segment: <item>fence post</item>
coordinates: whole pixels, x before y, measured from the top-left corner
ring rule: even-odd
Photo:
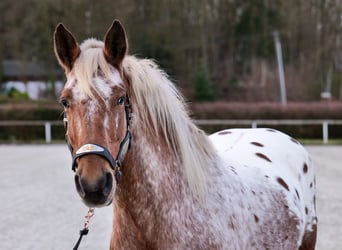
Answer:
[[[252,121],[252,125],[251,123],[252,127],[253,128],[257,128],[257,121]]]
[[[51,123],[49,122],[45,122],[45,139],[46,143],[51,143]]]
[[[281,104],[286,107],[287,101],[286,86],[284,72],[284,68],[283,61],[281,44],[280,40],[279,33],[278,31],[274,31],[273,33],[276,51],[278,66],[279,82],[280,86],[280,90]]]
[[[328,136],[329,138],[328,131],[328,121],[323,121],[322,125],[323,139],[323,143],[326,144],[328,143]]]

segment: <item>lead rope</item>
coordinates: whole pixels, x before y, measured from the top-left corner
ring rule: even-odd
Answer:
[[[81,231],[80,229],[79,235],[80,234],[79,238],[74,247],[73,250],[77,250],[84,235],[87,235],[89,231],[89,222],[91,218],[94,214],[94,208],[89,208],[89,209],[85,217],[85,220],[84,227]]]

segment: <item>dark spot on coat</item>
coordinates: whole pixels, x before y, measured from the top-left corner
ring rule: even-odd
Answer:
[[[259,220],[258,216],[254,214],[254,219],[257,224],[259,221]]]
[[[251,191],[253,195],[256,195],[255,191],[251,190],[253,191]]]
[[[287,190],[289,191],[289,188],[287,184],[282,178],[278,177],[277,180],[277,182],[281,185]]]
[[[267,156],[261,153],[256,153],[257,156],[269,162],[272,162]]]
[[[311,181],[310,186],[311,189],[313,187],[313,183]]]
[[[300,197],[298,192],[296,188],[295,190],[298,200],[300,200]]]
[[[218,135],[223,135],[230,134],[233,132],[226,130],[219,132]]]
[[[269,176],[268,175],[264,175],[265,178],[269,178]]]
[[[251,144],[259,147],[264,147],[264,145],[258,142],[251,142]]]
[[[229,227],[233,229],[234,231],[235,227],[235,226],[232,220],[230,220],[229,225]]]
[[[305,163],[304,162],[303,168],[303,172],[306,173],[308,172],[308,165]]]
[[[235,168],[232,166],[230,166],[231,171],[236,175],[238,175]]]
[[[308,209],[309,208],[305,207],[305,214],[308,215]]]

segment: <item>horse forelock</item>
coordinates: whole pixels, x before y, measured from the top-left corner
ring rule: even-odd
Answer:
[[[73,70],[74,75],[77,80],[78,85],[82,94],[89,98],[94,98],[94,90],[100,97],[104,98],[108,95],[110,95],[110,91],[108,91],[109,84],[103,84],[100,86],[95,86],[94,77],[99,77],[99,71],[101,71],[101,75],[103,75],[104,80],[111,83],[111,85],[118,85],[122,83],[118,70],[109,64],[106,60],[103,53],[103,42],[99,41],[95,39],[87,39],[80,45],[81,51],[80,55],[75,62]]]
[[[126,56],[123,62],[124,73],[129,80],[130,90],[135,107],[137,113],[133,116],[139,116],[142,124],[146,124],[146,130],[151,132],[151,136],[158,135],[160,132],[167,145],[179,160],[182,166],[190,188],[194,197],[200,200],[204,200],[206,196],[208,179],[207,170],[208,166],[212,165],[216,158],[216,153],[206,134],[195,126],[189,116],[185,102],[182,96],[177,90],[174,85],[168,78],[165,72],[159,69],[157,65],[153,61],[145,59],[138,59],[133,56]]]

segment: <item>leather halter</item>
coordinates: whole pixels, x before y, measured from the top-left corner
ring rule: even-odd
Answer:
[[[127,128],[125,137],[120,144],[118,153],[115,159],[107,148],[98,144],[88,143],[82,145],[74,154],[74,149],[70,142],[68,135],[68,130],[65,135],[66,142],[71,153],[72,157],[72,169],[75,173],[77,166],[77,159],[83,156],[88,155],[98,155],[104,157],[109,163],[114,172],[117,185],[120,181],[122,176],[121,166],[122,168],[122,163],[123,159],[127,152],[130,147],[131,140],[130,123],[132,118],[131,113],[131,107],[129,99],[126,94],[125,101],[125,111]],[[64,111],[64,125],[67,130],[67,124],[68,120]]]

